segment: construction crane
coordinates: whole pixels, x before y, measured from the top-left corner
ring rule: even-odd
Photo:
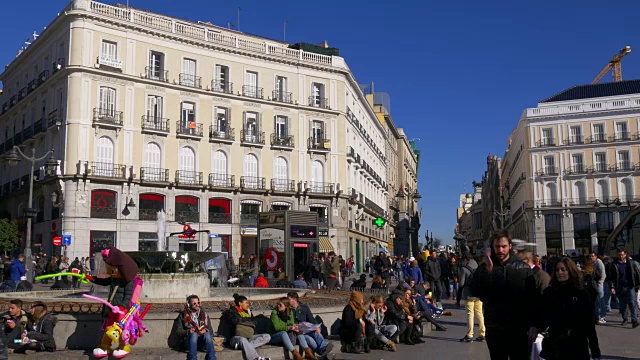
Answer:
[[[613,82],[617,82],[622,81],[622,77],[621,62],[622,58],[631,52],[631,46],[626,46],[620,50],[618,54],[614,55],[612,59],[609,62],[592,81],[592,84],[597,84],[610,70],[614,70],[612,72]]]

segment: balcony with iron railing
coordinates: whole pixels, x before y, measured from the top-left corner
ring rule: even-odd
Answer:
[[[279,192],[295,192],[295,182],[294,180],[284,179],[277,179],[273,178],[275,179],[271,179],[271,190]]]
[[[14,145],[17,146],[22,145],[23,141],[22,137],[22,133],[21,132],[17,132],[19,133],[14,134],[13,141]]]
[[[260,132],[249,129],[242,129],[241,132],[241,143],[249,145],[256,145],[260,146],[265,144],[265,139],[264,132]]]
[[[234,83],[220,80],[215,80],[214,78],[211,83],[211,90],[215,92],[219,92],[229,94],[233,94],[233,84]]]
[[[157,219],[157,214],[160,210],[156,208],[141,208],[143,207],[139,208],[138,217],[139,220],[150,221],[156,221]]]
[[[209,135],[210,141],[231,142],[235,141],[235,129],[228,126],[222,128],[216,125],[211,125],[209,129]]]
[[[175,211],[175,221],[181,224],[190,223],[199,223],[200,221],[200,215],[198,211]]]
[[[264,177],[241,176],[240,181],[240,187],[243,189],[258,190],[262,190],[266,189],[266,181]]]
[[[584,139],[582,135],[574,135],[565,140],[565,144],[570,145],[577,145],[584,144]]]
[[[3,114],[7,112],[9,110],[10,106],[10,104],[8,100],[7,102],[3,103],[2,106],[2,112]]]
[[[157,133],[163,135],[167,135],[170,131],[170,119],[160,117],[152,115],[143,115],[142,118],[142,127],[141,125],[142,132]]]
[[[25,142],[33,138],[33,125],[32,125],[23,129],[22,134],[22,138],[23,142]]]
[[[544,138],[536,142],[536,147],[551,147],[556,146],[556,143],[555,138]]]
[[[542,170],[538,172],[538,175],[541,176],[557,176],[558,174],[557,168],[554,166],[544,166]]]
[[[66,63],[64,58],[58,58],[57,60],[52,63],[52,74],[54,74],[59,71],[65,68]]]
[[[334,185],[333,183],[323,182],[319,182],[311,181],[307,183],[307,188],[310,193],[321,194],[333,194],[334,189]]]
[[[16,105],[18,101],[17,95],[13,95],[10,99],[10,107],[12,107]]]
[[[116,111],[115,109],[95,108],[93,110],[93,120],[94,124],[106,126],[117,127],[123,127],[123,111]]]
[[[185,123],[184,121],[176,121],[176,136],[179,136],[193,138],[203,138],[203,124],[194,122],[195,121],[189,121]]]
[[[272,100],[275,101],[280,102],[287,103],[291,104],[293,101],[293,97],[291,92],[286,92],[277,90],[273,90],[272,93]]]
[[[308,105],[312,107],[316,107],[326,109],[330,109],[328,99],[324,97],[314,96],[309,96],[308,99]]]
[[[607,138],[605,134],[596,134],[589,136],[587,139],[587,143],[605,143],[607,142]]]
[[[329,152],[331,150],[330,141],[329,139],[323,138],[313,137],[309,137],[308,140],[308,149],[311,151],[325,152]]]
[[[27,94],[29,94],[35,90],[38,86],[38,81],[37,79],[33,79],[28,83],[27,90]]]
[[[181,170],[177,170],[175,173],[175,181],[177,185],[184,185],[201,186],[203,181],[203,176],[202,172],[191,171]]]
[[[610,172],[610,167],[605,163],[596,163],[595,165],[590,168],[591,172],[596,173],[606,173]]]
[[[637,164],[633,164],[629,161],[618,161],[615,166],[612,167],[611,170],[617,172],[625,172],[637,170]]]
[[[347,146],[346,154],[347,158],[347,161],[350,163],[354,161],[355,161],[356,155],[355,149],[350,146]]]
[[[20,89],[18,93],[18,101],[22,100],[23,98],[27,96],[28,92],[28,91],[27,87],[23,87],[25,88]]]
[[[140,167],[140,178],[142,182],[158,182],[169,183],[169,170],[162,168],[144,167]]]
[[[228,213],[210,212],[208,214],[208,221],[209,223],[218,224],[231,224],[232,222],[232,218],[231,214]]]
[[[263,88],[261,87],[247,85],[243,85],[242,90],[242,95],[246,97],[262,99],[263,97]]]
[[[195,88],[200,88],[202,87],[201,82],[201,78],[202,77],[191,74],[181,73],[179,75],[179,84],[183,86]]]
[[[210,173],[208,179],[208,186],[215,188],[235,188],[235,175],[222,174],[214,173]]]
[[[612,142],[619,141],[627,141],[631,140],[631,134],[627,131],[623,131],[619,132],[617,132],[613,135],[609,137],[611,138],[608,140]]]
[[[126,166],[119,164],[107,163],[101,162],[89,161],[85,163],[85,170],[84,175],[104,178],[123,179],[125,178]]]
[[[36,136],[42,133],[46,133],[47,129],[47,119],[45,118],[41,118],[34,123],[33,128],[34,136]]]
[[[562,207],[563,205],[563,204],[561,200],[553,199],[551,200],[544,200],[540,202],[540,206],[543,207]]]
[[[273,147],[286,148],[293,148],[295,147],[294,140],[294,136],[292,135],[287,136],[283,136],[279,134],[271,134],[271,146]]]
[[[160,68],[146,66],[145,69],[144,77],[147,79],[159,81],[163,82],[167,82],[168,80],[168,71]]]
[[[569,175],[580,174],[586,174],[588,173],[588,169],[583,165],[585,164],[578,163],[580,164],[575,164],[570,167],[566,170],[566,173]]]
[[[62,117],[62,110],[53,110],[48,114],[47,119],[47,124],[48,128],[55,126],[59,126],[61,125]]]
[[[37,85],[39,86],[46,81],[49,77],[49,71],[47,70],[43,70],[38,76],[38,83]]]

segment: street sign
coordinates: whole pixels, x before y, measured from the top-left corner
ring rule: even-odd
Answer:
[[[269,271],[274,271],[280,267],[280,253],[274,248],[270,248],[265,251],[264,258],[264,262],[265,268]]]
[[[67,246],[71,245],[72,236],[66,234],[62,236],[62,245]]]
[[[217,234],[209,234],[209,237],[212,238],[217,238],[220,236]]]
[[[53,238],[53,244],[54,246],[58,246],[62,245],[62,238],[59,236],[57,236]]]

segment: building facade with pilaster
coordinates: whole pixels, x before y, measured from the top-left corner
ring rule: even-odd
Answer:
[[[359,208],[367,210],[367,219],[387,209],[385,139],[383,128],[343,58],[325,48],[299,47],[199,22],[191,22],[142,10],[85,0],[74,0],[46,28],[41,35],[7,66],[0,76],[5,91],[0,96],[0,169],[0,206],[11,218],[20,218],[27,201],[29,169],[25,163],[11,169],[3,158],[16,145],[24,149],[35,148],[38,155],[53,148],[60,165],[54,175],[38,169],[34,189],[34,207],[39,210],[34,227],[34,251],[61,251],[51,245],[51,238],[62,233],[72,234],[72,244],[65,249],[70,257],[88,256],[112,244],[126,251],[165,249],[165,239],[158,235],[159,222],[163,222],[164,236],[182,231],[184,223],[217,236],[180,240],[180,250],[218,250],[230,253],[235,259],[257,253],[257,212],[287,209],[317,211],[321,224],[319,253],[333,250],[344,256],[354,255],[359,246],[351,235]],[[384,231],[375,232],[367,220],[369,243],[384,240]],[[50,199],[53,192],[58,196],[55,205]]]

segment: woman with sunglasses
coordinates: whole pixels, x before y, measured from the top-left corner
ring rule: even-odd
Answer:
[[[307,359],[318,360],[313,352],[309,347],[306,341],[304,334],[299,333],[295,320],[291,306],[287,297],[283,297],[278,300],[275,308],[271,312],[269,327],[268,332],[271,336],[270,345],[281,345],[293,354],[294,360],[303,360],[301,353],[295,347],[295,342],[299,343],[301,351],[304,353]]]

